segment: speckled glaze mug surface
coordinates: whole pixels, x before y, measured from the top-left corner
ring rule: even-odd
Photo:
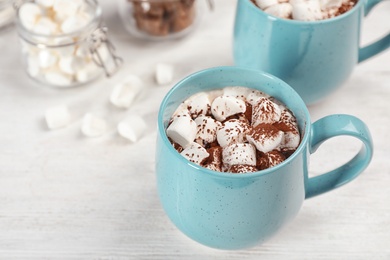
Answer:
[[[361,25],[362,17],[370,11],[372,7],[382,0],[359,0],[355,7],[349,11],[334,18],[318,21],[300,21],[283,19],[267,14],[257,7],[249,0],[238,0],[235,20],[233,50],[235,65],[262,70],[274,75],[285,81],[296,90],[307,104],[312,104],[327,96],[343,84],[351,74],[355,65],[390,47],[390,33],[376,42],[363,48],[359,48]]]
[[[312,124],[306,105],[300,97],[289,85],[277,78],[261,71],[232,67],[217,67],[198,72],[187,77],[175,85],[164,98],[159,111],[156,156],[156,169],[158,192],[163,208],[173,223],[184,233],[191,238],[207,246],[223,249],[239,249],[253,246],[262,243],[295,217],[305,199],[334,189],[350,181],[360,174],[370,162],[373,150],[371,136],[365,124],[355,117],[348,115],[334,115],[323,118]],[[296,116],[301,134],[301,142],[294,154],[277,166],[256,173],[236,174],[212,171],[188,161],[173,148],[165,133],[169,119],[179,104],[194,93],[225,87],[226,86],[244,86],[265,92],[283,102]],[[355,137],[361,140],[364,145],[353,159],[337,169],[316,177],[308,178],[308,165],[309,157],[324,140],[339,135],[346,135]]]

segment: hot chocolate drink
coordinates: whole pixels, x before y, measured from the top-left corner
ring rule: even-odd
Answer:
[[[282,162],[296,150],[300,142],[300,134],[295,117],[292,112],[279,101],[260,91],[244,87],[224,87],[226,88],[211,91],[197,93],[181,103],[172,116],[166,131],[167,136],[176,150],[183,156],[192,162],[215,171],[238,173],[255,172],[272,167]]]
[[[344,13],[348,11],[353,8],[356,4],[358,0],[251,0],[253,3],[265,12],[275,16],[287,19],[299,20],[306,21],[311,21],[327,19],[335,17]]]

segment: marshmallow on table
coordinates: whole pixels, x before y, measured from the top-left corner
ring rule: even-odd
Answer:
[[[123,137],[131,141],[132,142],[136,142],[142,137],[145,132],[146,128],[147,130],[147,125],[143,118],[137,115],[133,115],[129,116],[124,120],[119,123],[117,127],[118,131],[119,134]]]
[[[125,108],[129,108],[135,99],[140,93],[142,89],[142,83],[141,79],[134,75],[129,75],[123,82],[115,86],[110,96],[110,102],[114,105],[118,107]]]
[[[291,17],[293,7],[292,6],[290,3],[279,3],[281,4],[274,5],[267,8],[263,11],[265,12],[272,15],[282,18],[284,18],[286,19]]]
[[[222,156],[224,165],[228,166],[240,164],[256,166],[256,151],[255,147],[251,144],[247,143],[233,143],[223,148]]]
[[[194,120],[197,125],[197,129],[196,140],[199,144],[210,143],[214,142],[216,140],[217,136],[217,130],[223,125],[218,121],[215,120],[211,117],[203,115],[199,116]]]
[[[208,154],[207,150],[197,143],[193,142],[184,149],[180,154],[190,161],[196,164],[200,165],[203,161],[209,157],[209,152]]]
[[[279,3],[278,0],[255,0],[257,5],[262,9],[265,9],[271,6],[275,5]]]
[[[155,78],[156,80],[159,85],[163,85],[168,84],[173,80],[174,67],[170,64],[164,63],[159,63],[156,65]]]
[[[226,121],[220,129],[218,129],[217,134],[217,140],[220,146],[224,147],[232,143],[244,143],[246,140],[246,134],[248,130],[249,126],[243,121],[236,119],[233,119]]]
[[[190,113],[193,117],[196,116],[201,115],[199,114],[205,115],[209,113],[211,105],[210,99],[208,94],[204,92],[200,92],[190,97],[184,102],[187,106],[190,112]]]
[[[309,21],[321,20],[323,17],[319,0],[290,0],[290,4],[292,5],[292,16],[294,20]]]
[[[271,124],[276,122],[279,121],[281,115],[281,111],[280,107],[269,99],[267,98],[260,98],[259,102],[252,107],[252,124],[254,127],[261,123],[266,123]]]
[[[185,115],[181,116],[179,115],[174,118],[172,122],[168,127],[166,131],[167,135],[173,142],[177,143],[184,148],[185,148],[195,141],[197,130],[197,126],[194,120],[191,119],[191,117]]]
[[[251,129],[246,136],[247,140],[254,145],[255,145],[256,149],[260,151],[265,153],[273,150],[279,146],[282,141],[284,136],[284,132],[269,124],[259,124],[259,125]]]
[[[229,96],[220,96],[216,98],[215,98],[211,105],[211,112],[216,119],[220,121],[223,121],[230,116],[240,113],[244,113],[246,110],[246,105],[244,101],[235,97]]]
[[[54,107],[48,108],[45,113],[45,117],[47,125],[49,129],[55,129],[67,126],[70,122],[71,120],[71,116],[67,107],[68,106],[56,106]]]
[[[107,128],[107,124],[105,120],[98,117],[90,113],[86,113],[88,114],[85,114],[82,121],[81,130],[84,135],[88,137],[97,137],[102,135],[106,132]]]

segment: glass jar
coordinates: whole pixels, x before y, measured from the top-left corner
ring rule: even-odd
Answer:
[[[9,25],[13,22],[15,14],[15,12],[13,6],[12,0],[0,0],[0,29],[5,27]]]
[[[104,74],[111,76],[121,65],[122,59],[115,55],[114,48],[107,36],[107,29],[102,26],[102,12],[101,8],[96,1],[80,0],[77,3],[83,5],[74,10],[67,5],[74,0],[63,0],[63,6],[41,6],[34,1],[30,2],[23,2],[17,9],[17,17],[16,21],[22,50],[23,61],[26,71],[31,78],[41,83],[52,86],[61,88],[76,86],[91,82]],[[45,9],[42,12],[36,7]],[[37,17],[30,15],[38,13]],[[61,3],[61,1],[57,1],[54,3]],[[23,5],[30,5],[24,8]]]
[[[131,35],[140,38],[151,40],[171,39],[185,36],[194,29],[199,20],[202,7],[197,0],[119,0],[119,13],[125,27]]]

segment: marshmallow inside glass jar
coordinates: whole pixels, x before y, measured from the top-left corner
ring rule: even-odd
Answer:
[[[234,86],[206,92],[197,93],[182,102],[173,114],[167,127],[166,133],[173,147],[183,156],[192,162],[212,170],[217,171],[236,173],[243,173],[259,171],[278,165],[294,153],[300,143],[300,133],[296,119],[292,112],[281,102],[263,92],[250,88]]]
[[[119,11],[123,24],[130,34],[136,37],[144,39],[153,40],[169,39],[183,37],[193,30],[199,19],[200,12],[202,7],[200,1],[202,0],[119,0]]]
[[[87,83],[106,73],[107,74],[106,68],[110,68],[113,71],[117,67],[116,60],[104,31],[101,26],[102,20],[102,12],[101,8],[96,1],[88,0],[36,0],[31,2],[25,2],[18,8],[17,15],[17,22],[22,50],[23,59],[27,73],[32,78],[42,83],[57,87],[69,87]]]
[[[348,11],[354,7],[359,0],[251,0],[254,4],[265,12],[271,15],[286,19],[290,19],[304,21],[314,21],[332,18],[342,14]]]

